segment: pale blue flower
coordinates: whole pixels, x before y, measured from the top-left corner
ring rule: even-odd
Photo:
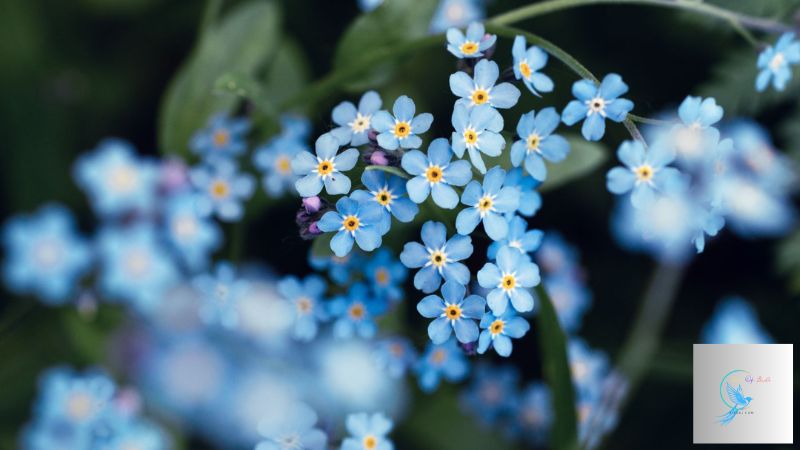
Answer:
[[[259,432],[266,439],[256,445],[255,450],[293,450],[297,449],[308,450],[325,450],[327,446],[327,434],[314,426],[317,422],[317,413],[304,403],[294,403],[280,414],[275,416],[277,420],[263,423],[259,426]]]
[[[471,181],[466,187],[461,198],[461,202],[469,207],[461,211],[456,218],[456,228],[459,234],[468,235],[474,231],[478,224],[482,222],[486,233],[494,241],[504,239],[508,232],[508,223],[503,214],[513,213],[519,207],[519,188],[503,186],[506,173],[501,167],[495,166],[486,173],[482,185],[476,180]]]
[[[468,151],[472,164],[482,173],[486,173],[486,168],[480,153],[493,157],[499,156],[505,146],[505,141],[500,133],[504,124],[502,116],[495,109],[488,105],[479,105],[472,108],[468,108],[461,104],[456,104],[452,116],[452,124],[455,130],[452,134],[451,140],[454,153],[460,158]]]
[[[441,0],[431,20],[430,29],[432,33],[440,33],[453,27],[463,27],[474,22],[482,20],[485,16],[485,8],[482,0]]]
[[[415,150],[404,153],[401,163],[403,169],[414,177],[409,180],[406,185],[410,199],[416,203],[423,203],[431,194],[435,203],[439,206],[446,209],[453,209],[458,203],[458,193],[450,186],[465,186],[473,176],[469,163],[465,161],[452,161],[452,151],[446,139],[437,137],[429,146],[427,156],[419,151]]]
[[[222,234],[217,224],[211,219],[200,214],[197,207],[199,193],[185,192],[173,195],[166,202],[164,214],[164,222],[168,240],[177,251],[184,262],[192,269],[200,269],[206,266],[212,252],[218,249],[223,242]]]
[[[505,238],[491,243],[487,252],[488,259],[495,259],[499,249],[505,246],[519,250],[523,254],[531,253],[537,250],[541,244],[544,234],[541,230],[536,229],[532,230],[527,229],[528,224],[524,218],[514,215],[508,221],[508,233]]]
[[[547,385],[541,382],[534,382],[524,389],[524,390],[518,398],[518,403],[516,409],[515,420],[512,426],[513,433],[522,437],[533,444],[541,446],[546,443],[554,419],[554,415],[550,391]]]
[[[364,284],[358,283],[349,288],[347,294],[335,297],[328,305],[328,312],[335,320],[333,327],[333,334],[336,338],[345,339],[357,336],[367,339],[373,338],[378,328],[374,321],[375,316],[385,311],[385,305],[380,304],[379,300],[372,297]]]
[[[433,116],[429,113],[423,113],[415,116],[416,107],[413,100],[404,95],[396,99],[391,113],[382,110],[374,114],[372,121],[372,127],[378,133],[377,140],[379,146],[387,150],[397,150],[398,148],[411,149],[419,148],[422,144],[422,140],[418,135],[428,131],[433,121]]]
[[[379,206],[383,212],[381,222],[381,233],[384,234],[388,232],[391,226],[391,219],[393,215],[398,221],[406,223],[411,222],[419,211],[418,206],[408,197],[406,189],[406,181],[402,178],[394,175],[390,175],[378,170],[365,170],[362,175],[361,180],[367,190],[355,190],[350,197],[360,202],[373,202]]]
[[[307,145],[300,139],[288,133],[284,133],[256,149],[253,158],[254,165],[263,173],[262,185],[268,196],[276,198],[281,196],[286,192],[294,192],[293,188],[299,176],[293,172],[291,164],[295,156],[304,151],[308,151]]]
[[[601,392],[603,386],[603,382],[608,372],[608,357],[604,352],[591,349],[581,338],[571,338],[568,344],[568,359],[573,382],[575,386],[578,400],[587,399],[591,400],[596,399]]]
[[[335,255],[316,256],[310,251],[308,260],[311,267],[318,271],[327,271],[328,275],[333,282],[342,285],[346,285],[357,272],[364,262],[364,256],[358,251],[352,252],[340,257]]]
[[[482,58],[475,66],[473,77],[462,71],[451,74],[449,81],[451,91],[460,98],[457,103],[469,107],[485,104],[497,108],[510,108],[516,105],[520,95],[520,91],[510,83],[504,82],[496,85],[500,72],[497,63]]]
[[[481,331],[478,344],[478,353],[482,354],[486,352],[490,346],[501,356],[506,357],[510,356],[513,347],[511,339],[518,339],[525,335],[530,328],[529,324],[524,318],[517,316],[514,310],[508,309],[499,315],[495,315],[492,311],[486,312],[482,318],[480,323]]]
[[[405,375],[406,371],[413,365],[417,358],[416,352],[412,344],[407,338],[401,337],[391,337],[382,340],[376,344],[376,349],[375,354],[378,365],[382,368],[393,378],[400,378]]]
[[[352,102],[346,101],[342,102],[335,107],[332,112],[332,120],[338,127],[331,130],[331,132],[339,141],[340,145],[346,145],[359,146],[369,142],[369,133],[372,128],[372,121],[373,115],[379,111],[382,105],[382,101],[378,93],[374,91],[367,91],[361,98],[357,108]]]
[[[459,28],[455,27],[449,28],[446,33],[447,41],[447,50],[459,59],[472,58],[479,58],[483,57],[485,52],[495,44],[496,40],[496,35],[486,35],[484,25],[479,22],[472,22],[468,27],[465,35]]]
[[[619,195],[631,192],[631,203],[638,208],[643,207],[654,201],[656,194],[673,185],[682,182],[682,176],[678,169],[667,166],[675,160],[675,151],[663,141],[656,141],[646,150],[640,141],[625,141],[620,146],[617,152],[617,156],[624,165],[612,168],[607,175],[607,187],[610,192]]]
[[[368,414],[362,413],[348,415],[345,424],[349,436],[343,440],[340,450],[393,450],[395,445],[388,439],[387,434],[392,430],[393,422],[382,413]]]
[[[82,374],[76,373],[69,368],[58,367],[47,371],[40,377],[39,384],[40,393],[35,408],[38,420],[58,422],[69,431],[89,434],[108,414],[116,389],[114,382],[104,373],[97,370],[92,370]]]
[[[441,289],[442,297],[431,295],[424,297],[417,305],[417,310],[423,317],[433,319],[428,328],[428,335],[434,344],[442,344],[450,338],[453,330],[458,341],[465,344],[478,340],[478,328],[475,321],[482,316],[485,310],[485,299],[477,295],[471,295],[465,298],[466,290],[465,286],[454,281],[446,281]]]
[[[393,301],[401,300],[404,295],[402,285],[407,277],[407,268],[394,256],[390,250],[386,248],[382,248],[375,253],[373,257],[368,260],[364,266],[364,274],[367,281],[376,295],[381,296]]]
[[[766,344],[775,342],[759,321],[756,309],[742,297],[729,297],[722,300],[716,307],[712,316],[704,326],[702,332],[702,342],[709,344]]]
[[[540,278],[538,266],[530,261],[528,257],[517,250],[507,247],[502,247],[497,253],[497,264],[489,262],[478,272],[477,277],[479,284],[483,287],[491,290],[487,296],[487,303],[495,315],[501,315],[506,311],[509,300],[515,310],[521,313],[533,310],[533,299],[528,289],[539,284]]]
[[[246,136],[250,129],[250,121],[246,118],[233,118],[224,113],[214,115],[209,119],[207,127],[196,132],[188,143],[192,152],[206,159],[227,158],[236,157],[244,153],[247,147]]]
[[[522,36],[516,36],[512,47],[513,67],[515,78],[519,80],[521,79],[527,88],[535,95],[540,96],[539,92],[551,92],[554,87],[553,81],[546,75],[539,71],[546,66],[548,59],[548,54],[543,50],[536,46],[532,46],[526,49],[526,39]]]
[[[358,4],[361,10],[365,12],[370,12],[378,7],[383,4],[384,0],[358,0]]]
[[[628,92],[628,87],[619,75],[613,73],[605,76],[599,86],[591,80],[581,80],[574,83],[571,91],[577,99],[570,102],[562,112],[562,121],[570,126],[584,119],[581,132],[584,138],[590,141],[596,141],[601,139],[605,133],[605,119],[607,118],[615,122],[623,122],[634,105],[630,100],[618,97]]]
[[[351,170],[357,162],[359,154],[358,150],[351,148],[337,155],[340,145],[338,139],[329,132],[320,136],[315,143],[316,156],[306,151],[297,154],[292,161],[291,166],[295,174],[302,177],[296,181],[295,186],[299,194],[303,197],[310,197],[319,194],[324,186],[327,193],[331,195],[347,194],[350,190],[351,184],[350,179],[342,173]]]
[[[323,278],[317,275],[309,275],[302,281],[292,276],[283,278],[277,285],[277,291],[281,296],[292,304],[294,313],[293,335],[295,339],[306,342],[312,340],[317,334],[319,328],[318,323],[328,319],[328,315],[323,301],[323,297],[327,289],[327,285]]]
[[[705,98],[699,97],[687,96],[679,106],[678,111],[679,117],[684,124],[689,126],[693,125],[704,130],[720,121],[724,114],[723,108],[717,104],[715,99],[711,97]]]
[[[547,171],[544,160],[554,163],[562,162],[569,152],[570,146],[567,140],[559,135],[552,134],[560,122],[560,117],[554,108],[550,107],[542,109],[537,115],[533,110],[521,116],[520,120],[517,126],[517,134],[522,139],[515,141],[511,148],[510,156],[513,167],[518,167],[524,162],[525,170],[535,179],[542,182],[546,179]]]
[[[240,220],[244,214],[243,203],[252,196],[254,189],[254,179],[248,174],[239,172],[235,161],[227,159],[216,159],[211,164],[195,167],[190,172],[190,178],[194,186],[201,195],[196,202],[198,212],[203,216],[215,215],[221,220],[231,222]]]
[[[422,225],[421,235],[424,245],[414,242],[406,243],[400,257],[401,262],[408,268],[420,268],[414,278],[414,287],[425,293],[433,293],[438,289],[443,277],[446,281],[453,281],[466,286],[470,278],[470,272],[463,263],[457,262],[467,258],[472,254],[473,249],[470,237],[458,234],[446,241],[446,227],[441,222],[427,221]]]
[[[525,173],[522,168],[513,168],[506,174],[505,186],[517,187],[520,191],[520,196],[519,207],[517,211],[520,215],[527,217],[533,217],[542,205],[542,199],[540,193],[535,190],[541,183]]]
[[[462,410],[476,417],[482,425],[496,426],[506,416],[513,414],[516,401],[519,377],[519,373],[516,367],[508,365],[481,364],[476,367],[470,384],[464,391],[460,397]]]
[[[324,232],[336,232],[330,243],[330,247],[337,256],[342,257],[350,252],[355,241],[362,250],[371,251],[381,246],[382,239],[381,224],[383,210],[377,203],[369,202],[361,203],[351,198],[343,197],[336,202],[337,211],[327,211],[318,222],[319,229]]]
[[[247,281],[239,278],[233,265],[225,261],[217,263],[213,272],[201,274],[193,278],[192,285],[201,295],[201,303],[199,309],[200,318],[207,324],[214,325],[220,325],[225,328],[232,329],[238,326],[240,319],[239,306],[238,304],[243,295],[247,292],[249,285]]]
[[[464,354],[455,341],[451,339],[445,343],[440,345],[429,343],[424,354],[418,362],[415,369],[420,387],[425,392],[429,393],[435,391],[438,387],[442,378],[451,382],[457,382],[463,380],[468,373],[469,369],[468,362]]]
[[[576,332],[580,326],[582,318],[591,303],[591,293],[586,286],[569,273],[564,274],[559,274],[544,277],[543,283],[556,311],[560,323],[563,329],[568,333]]]
[[[800,63],[800,42],[796,40],[794,32],[787,32],[780,36],[774,47],[770,45],[760,53],[757,62],[757,67],[760,71],[755,82],[756,90],[760,92],[765,90],[771,82],[774,88],[779,91],[783,91],[792,76],[791,66]]]

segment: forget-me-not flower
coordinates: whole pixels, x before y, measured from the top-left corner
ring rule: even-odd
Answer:
[[[167,238],[180,255],[182,260],[192,269],[197,269],[205,267],[212,252],[220,247],[222,243],[222,234],[217,224],[211,219],[200,214],[197,207],[198,198],[199,194],[192,192],[182,192],[171,196],[166,202],[164,214],[164,221]]]
[[[350,190],[351,180],[342,173],[351,170],[357,162],[359,154],[358,150],[351,148],[337,155],[340,145],[338,139],[329,132],[320,136],[315,143],[316,156],[307,151],[303,151],[296,155],[291,164],[293,171],[302,178],[296,181],[295,186],[299,194],[303,197],[310,197],[319,194],[324,186],[327,193],[331,195],[347,194]]]
[[[351,278],[358,270],[364,262],[364,256],[359,252],[351,252],[341,257],[334,255],[323,255],[325,256],[315,255],[310,251],[308,259],[309,265],[317,271],[327,271],[329,277],[335,284],[343,285],[349,282]]]
[[[800,63],[800,41],[795,40],[795,34],[792,32],[787,32],[780,36],[774,47],[770,45],[760,53],[757,62],[757,67],[760,71],[756,79],[755,83],[757,91],[764,91],[771,82],[774,88],[779,91],[783,91],[792,76],[791,69],[791,65]]]
[[[373,115],[379,111],[382,105],[382,101],[378,93],[374,91],[369,91],[364,93],[360,100],[357,108],[352,102],[346,101],[342,102],[335,107],[332,112],[332,121],[339,126],[330,131],[339,141],[341,145],[345,145],[360,146],[369,142],[369,132],[372,128],[372,121]]]
[[[473,176],[469,163],[465,161],[451,161],[453,155],[449,144],[445,138],[436,138],[429,146],[427,156],[418,150],[413,150],[404,154],[401,163],[402,168],[414,177],[409,180],[406,185],[410,199],[416,203],[423,203],[431,194],[435,203],[439,206],[446,209],[453,209],[458,203],[458,195],[451,186],[465,186]]]
[[[368,339],[373,337],[378,329],[373,318],[385,309],[384,305],[379,304],[379,300],[371,297],[365,284],[359,283],[351,287],[348,292],[333,299],[328,306],[330,315],[336,319],[333,326],[333,333],[336,338],[350,338],[356,335],[362,338]]]
[[[364,274],[373,291],[376,295],[385,297],[390,300],[399,300],[403,298],[403,294],[402,284],[405,280],[407,276],[407,269],[392,253],[389,249],[384,248],[377,251],[364,265]]]
[[[662,141],[657,141],[646,150],[639,141],[625,141],[620,146],[617,153],[619,159],[625,166],[612,168],[607,175],[607,186],[610,192],[620,195],[632,191],[631,200],[634,206],[641,207],[653,201],[657,191],[661,191],[667,187],[680,182],[681,174],[676,168],[666,166],[675,160],[675,154],[673,149]]]
[[[464,27],[473,22],[482,20],[485,16],[485,7],[482,0],[441,0],[431,20],[430,29],[432,33],[440,33],[452,27]]]
[[[417,310],[423,317],[433,319],[428,328],[428,334],[433,343],[442,344],[450,338],[453,330],[458,341],[465,344],[478,340],[478,328],[475,320],[482,316],[485,310],[485,299],[477,295],[471,295],[465,298],[466,290],[465,286],[455,281],[446,281],[441,288],[442,297],[430,295],[422,299],[417,305]]]
[[[416,107],[413,100],[404,95],[396,99],[391,114],[384,110],[375,113],[372,120],[372,127],[378,133],[377,140],[379,146],[387,150],[397,150],[398,148],[415,149],[421,147],[422,141],[418,135],[429,130],[434,117],[429,113],[423,113],[415,116]]]
[[[284,192],[291,192],[298,177],[293,171],[291,164],[294,157],[301,152],[307,151],[307,146],[301,139],[293,136],[282,135],[271,140],[264,145],[256,149],[253,158],[254,165],[263,173],[262,186],[268,195],[276,198],[282,196]]]
[[[67,368],[59,367],[45,372],[40,379],[40,395],[37,401],[36,410],[42,420],[59,422],[70,431],[77,432],[88,431],[106,417],[111,407],[116,388],[115,384],[105,373],[95,370],[89,371],[82,374],[78,374]]]
[[[628,92],[628,87],[619,75],[611,73],[605,76],[599,86],[591,80],[581,80],[574,83],[572,89],[572,94],[578,99],[570,101],[562,113],[562,121],[570,126],[584,119],[581,131],[584,138],[590,141],[596,141],[602,138],[605,132],[605,119],[607,118],[615,122],[623,122],[633,107],[633,102],[627,99],[618,97]]]
[[[223,157],[235,157],[244,153],[247,147],[246,135],[250,129],[250,121],[246,118],[233,118],[223,113],[212,116],[209,120],[207,127],[196,132],[191,139],[189,145],[192,152],[207,159],[211,159]]]
[[[503,186],[505,180],[506,172],[501,167],[495,166],[486,173],[482,185],[476,180],[471,181],[466,187],[461,198],[461,202],[468,206],[457,215],[456,222],[456,228],[459,234],[468,235],[472,233],[481,221],[487,234],[493,241],[504,239],[508,232],[508,223],[503,214],[515,212],[519,205],[519,188]]]
[[[512,47],[513,65],[514,74],[517,80],[521,79],[527,88],[535,95],[540,96],[539,92],[551,92],[554,87],[553,81],[546,75],[539,71],[546,66],[548,59],[548,54],[536,45],[526,49],[526,39],[522,36],[516,36]]]
[[[446,281],[454,281],[466,286],[470,278],[470,272],[463,263],[457,262],[467,258],[472,254],[473,249],[470,237],[458,234],[446,241],[446,226],[440,222],[428,221],[423,224],[421,234],[424,245],[416,242],[406,243],[400,257],[401,262],[408,268],[420,268],[414,278],[414,287],[425,293],[433,293],[438,289],[443,277]]]
[[[498,250],[504,246],[516,249],[525,254],[531,253],[538,249],[542,242],[544,234],[541,230],[536,229],[532,230],[527,229],[527,221],[521,217],[514,215],[508,221],[508,233],[505,238],[494,242],[488,247],[487,255],[489,259],[495,259]]]
[[[529,323],[524,318],[517,316],[513,310],[509,309],[497,316],[491,311],[485,313],[480,322],[481,331],[478,346],[478,353],[482,354],[486,352],[490,345],[500,356],[507,357],[512,353],[512,338],[520,338],[525,335],[530,328]]]
[[[371,251],[379,247],[382,241],[381,224],[383,210],[377,203],[369,202],[359,202],[351,198],[343,197],[336,202],[337,211],[327,211],[318,222],[319,229],[324,232],[336,232],[330,243],[330,247],[337,256],[341,257],[351,252],[354,240],[362,250]]]
[[[520,215],[527,217],[533,217],[542,205],[542,199],[540,193],[535,190],[541,183],[525,173],[522,168],[513,168],[506,173],[505,186],[517,187],[520,191],[520,196],[519,207],[517,211]]]
[[[371,414],[359,413],[347,415],[346,423],[346,428],[350,436],[343,440],[340,450],[393,450],[394,446],[387,436],[393,426],[393,422],[381,413]]]
[[[517,102],[521,93],[513,84],[505,82],[496,85],[500,72],[497,63],[482,58],[475,66],[473,78],[461,70],[451,75],[449,81],[451,92],[461,98],[456,102],[470,108],[474,106],[486,104],[495,108],[512,108]]]
[[[485,51],[492,47],[496,41],[496,35],[486,35],[484,25],[479,22],[473,22],[467,27],[466,35],[459,29],[455,27],[448,29],[446,34],[447,40],[447,50],[458,58],[479,58],[483,56]]]
[[[560,135],[552,134],[562,119],[553,107],[541,109],[537,115],[533,110],[521,116],[517,129],[518,136],[522,138],[512,145],[510,155],[512,165],[517,168],[524,162],[525,170],[535,179],[542,182],[546,179],[547,171],[544,160],[554,163],[564,160],[569,152],[570,148],[568,141]]]
[[[240,220],[244,213],[243,202],[252,196],[254,189],[254,179],[248,174],[239,172],[235,161],[230,159],[216,159],[208,165],[203,165],[193,168],[190,173],[190,178],[194,186],[201,194],[196,203],[199,213],[204,216],[216,215],[220,220],[232,222]]]
[[[674,147],[678,157],[681,161],[693,165],[708,159],[708,150],[715,147],[719,139],[719,132],[713,125],[722,119],[724,112],[722,107],[718,106],[714,98],[706,98],[687,96],[679,106],[678,113],[681,123],[677,124],[670,130],[668,137]]]
[[[406,182],[403,178],[393,175],[389,175],[379,170],[365,170],[362,175],[361,180],[368,191],[356,190],[350,196],[360,202],[373,202],[379,206],[383,212],[381,223],[381,233],[385,234],[391,228],[391,217],[394,216],[398,221],[406,223],[411,222],[419,211],[419,207],[407,196]]]
[[[277,284],[277,291],[281,296],[292,304],[294,311],[293,335],[295,339],[308,342],[316,336],[318,329],[318,323],[327,319],[327,312],[323,303],[323,297],[328,286],[323,278],[317,275],[310,275],[301,281],[292,275],[284,278]]]
[[[405,375],[408,369],[413,365],[417,358],[416,352],[412,344],[407,338],[401,337],[392,337],[381,340],[377,343],[375,353],[376,361],[380,367],[384,370],[393,378],[399,378]]]
[[[417,374],[420,387],[424,392],[432,392],[438,388],[442,378],[452,382],[457,382],[463,380],[468,373],[469,367],[463,352],[459,347],[455,340],[449,340],[445,343],[440,345],[430,343],[415,369]]]
[[[463,392],[460,398],[464,408],[469,413],[477,418],[482,425],[496,425],[503,416],[513,415],[515,405],[517,401],[517,395],[519,376],[519,372],[516,367],[509,365],[480,364],[475,368],[470,385]]]
[[[235,268],[231,263],[222,261],[216,264],[213,272],[198,275],[192,281],[192,285],[201,295],[202,300],[199,309],[200,318],[207,324],[218,324],[226,328],[235,328],[239,322],[238,302],[248,289],[248,283],[237,276]]]
[[[709,344],[767,344],[775,342],[759,321],[758,314],[754,307],[744,299],[740,297],[729,297],[722,300],[716,307],[712,316],[702,329],[702,342]]]
[[[493,157],[500,155],[505,145],[505,141],[500,133],[504,124],[503,119],[499,112],[490,106],[485,104],[469,108],[461,104],[456,104],[452,116],[452,124],[455,130],[451,137],[453,151],[460,159],[467,150],[472,164],[482,173],[486,173],[486,168],[480,152]]]
[[[256,445],[255,450],[323,450],[327,448],[327,437],[324,432],[315,427],[317,420],[317,413],[304,403],[294,403],[281,414],[276,416],[277,421],[264,421],[259,427],[259,432],[266,440],[262,441]]]
[[[540,281],[539,267],[526,256],[515,249],[504,247],[498,251],[496,264],[489,262],[478,272],[477,277],[480,286],[491,290],[487,296],[487,303],[495,315],[501,315],[506,311],[509,300],[516,311],[522,313],[533,310],[533,298],[527,289],[538,285]]]

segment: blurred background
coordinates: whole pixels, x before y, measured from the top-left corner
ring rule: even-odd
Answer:
[[[184,148],[165,147],[177,139],[164,129],[165,92],[194,49],[204,14],[203,1],[126,0],[4,1],[0,18],[0,120],[2,127],[2,220],[54,200],[75,211],[81,229],[87,233],[97,225],[71,174],[76,157],[110,135],[127,139],[144,155],[188,154]],[[617,71],[628,83],[636,114],[651,117],[677,106],[686,95],[715,96],[728,118],[749,117],[769,131],[775,146],[795,161],[800,157],[800,85],[796,77],[783,95],[754,92],[756,50],[722,22],[684,12],[650,7],[598,5],[563,11],[517,24],[558,44],[598,75]],[[792,343],[798,338],[798,291],[800,287],[800,236],[796,232],[753,239],[725,231],[690,262],[667,323],[662,347],[607,443],[607,448],[681,448],[691,443],[691,344],[700,342],[701,331],[722,299],[735,294],[750,301],[761,323],[775,342]],[[628,252],[617,244],[609,227],[615,198],[605,190],[605,172],[617,163],[612,151],[627,136],[622,126],[610,126],[605,141],[608,158],[585,176],[543,194],[544,206],[530,222],[536,228],[556,230],[578,249],[593,303],[583,322],[581,336],[614,360],[625,341],[655,263],[648,255]],[[58,363],[86,367],[125,357],[111,344],[115,331],[129,323],[121,306],[103,305],[90,316],[72,307],[52,308],[4,290],[0,306],[0,448],[14,448],[21,428],[31,417],[38,373]],[[362,11],[355,0],[323,1],[278,1],[250,53],[255,75],[270,82],[263,95],[284,99],[333,70],[338,40]],[[435,115],[431,136],[449,136],[452,98],[447,81],[456,64],[443,45],[413,54],[396,65],[356,80],[332,95],[318,96],[295,111],[311,119],[314,137],[330,129],[330,109],[344,99],[356,100],[364,89],[377,88],[387,102],[403,92],[416,100],[418,109]],[[308,274],[308,242],[299,239],[294,221],[296,198],[284,198],[248,212],[242,256],[284,274]],[[459,410],[452,385],[430,396],[409,385],[410,418],[399,422],[394,438],[400,449],[479,448],[445,446],[431,436],[473,430],[473,419]],[[542,100],[526,95],[519,110],[566,104],[575,75],[553,59],[546,68],[557,89]],[[749,14],[792,21],[800,9],[800,1],[709,1]],[[518,343],[511,361],[520,368],[523,379],[541,379],[536,331]],[[426,325],[413,310],[415,302],[406,302],[406,329],[424,339]],[[175,440],[185,448],[217,448],[219,443],[193,433]],[[495,0],[484,5],[488,17],[530,2]],[[510,40],[500,39],[496,59],[501,65],[510,63]],[[504,442],[495,429],[478,430],[481,442]],[[227,12],[246,2],[230,0],[222,9]],[[116,363],[115,379],[127,381]],[[229,95],[209,92],[210,96],[228,101]],[[223,72],[207,74],[212,83]],[[763,35],[765,41],[774,42],[777,36]],[[669,433],[656,424],[670,423]],[[375,30],[393,36],[398,30]],[[523,448],[511,440],[507,448]],[[237,49],[219,48],[222,54]],[[449,417],[439,425],[436,417]]]

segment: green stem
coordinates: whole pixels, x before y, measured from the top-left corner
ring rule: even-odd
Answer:
[[[376,170],[385,172],[405,179],[409,179],[411,177],[406,172],[399,168],[391,166],[373,165],[365,166],[365,170]]]
[[[668,126],[674,124],[674,122],[665,120],[644,117],[628,113],[628,118],[634,122],[649,125],[664,126]]]
[[[210,29],[210,28],[217,19],[222,8],[224,0],[207,0],[206,4],[204,8],[199,31],[200,38]]]

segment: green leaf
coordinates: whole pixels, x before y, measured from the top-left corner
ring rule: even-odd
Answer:
[[[270,102],[275,105],[280,104],[304,90],[310,81],[311,73],[308,60],[299,44],[295,40],[284,38],[281,43],[280,48],[274,58],[268,70],[262,78],[262,82],[268,92]]]
[[[800,127],[798,127],[798,123],[800,123],[800,104],[797,104],[793,112],[783,118],[780,126],[778,130],[778,134],[782,141],[782,149],[792,157],[796,161],[800,162]]]
[[[320,258],[333,256],[333,252],[330,247],[330,243],[335,233],[324,233],[314,239],[311,248],[311,255],[314,257]]]
[[[555,189],[575,179],[586,175],[599,167],[605,162],[608,157],[608,150],[603,144],[587,141],[579,136],[573,135],[566,137],[570,144],[570,151],[566,159],[561,162],[547,165],[548,170],[547,179],[542,185],[539,190],[544,191]]]
[[[800,231],[795,231],[792,235],[782,241],[778,249],[777,262],[779,271],[789,276],[790,289],[796,293],[800,293]]]
[[[554,424],[551,433],[551,444],[554,449],[570,449],[576,447],[577,441],[577,419],[575,407],[575,397],[567,353],[567,338],[560,325],[556,311],[543,285],[539,284],[535,289],[538,305],[536,320],[541,348],[543,372],[545,380],[551,389],[555,416]]]
[[[381,171],[397,176],[401,178],[407,179],[411,178],[410,175],[400,168],[391,166],[369,165],[364,168],[364,170],[376,170]]]
[[[280,31],[280,12],[276,2],[251,1],[237,6],[218,23],[211,26],[202,37],[188,60],[173,79],[162,102],[159,121],[159,145],[162,152],[186,154],[190,137],[197,130],[203,127],[210,116],[218,112],[230,111],[238,101],[235,97],[214,95],[212,91],[216,80],[224,73],[231,72],[252,76],[274,55],[278,46]]]

